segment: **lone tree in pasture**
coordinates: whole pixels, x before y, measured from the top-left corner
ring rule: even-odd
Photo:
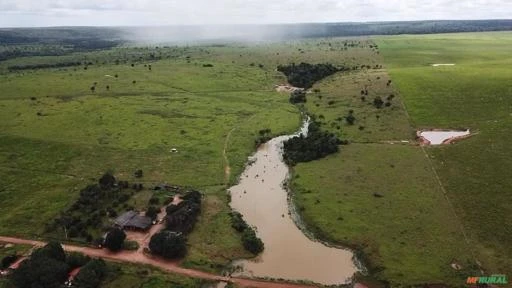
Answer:
[[[380,98],[382,97],[378,96],[374,98],[373,104],[374,106],[379,109],[383,107],[384,101]]]
[[[355,125],[354,124],[356,120],[355,116],[353,114],[353,110],[350,110],[348,115],[345,118],[347,122],[347,124],[351,125]]]

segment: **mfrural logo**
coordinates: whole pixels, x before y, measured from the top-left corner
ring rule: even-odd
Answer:
[[[489,276],[471,277],[467,277],[466,284],[494,284],[503,285],[508,284],[507,276],[505,275],[493,275]]]

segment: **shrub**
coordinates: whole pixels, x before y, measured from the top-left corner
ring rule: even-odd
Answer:
[[[157,218],[158,213],[160,213],[160,208],[155,206],[149,206],[146,211],[144,215],[154,220]]]
[[[382,98],[378,96],[374,98],[373,105],[377,108],[379,109],[382,108],[382,107],[384,103],[382,99],[380,99]]]
[[[18,256],[14,254],[15,255],[9,255],[2,258],[0,269],[5,269],[9,267],[12,264],[19,258]]]
[[[88,262],[85,266],[81,268],[75,279],[74,286],[82,288],[94,288],[99,287],[102,279],[106,276],[107,272],[107,266],[105,262],[101,259],[95,259]]]
[[[294,90],[290,95],[289,101],[293,104],[302,103],[306,103],[306,93],[304,90],[298,89],[296,90]]]
[[[236,211],[232,211],[231,213],[230,211],[231,221],[231,225],[235,230],[239,232],[243,232],[248,226],[243,217],[240,213]]]
[[[138,250],[139,246],[139,244],[135,241],[125,241],[123,245],[123,249],[131,251],[135,251]]]
[[[71,252],[67,255],[66,259],[66,263],[69,265],[70,269],[74,269],[75,268],[84,266],[85,264],[89,262],[91,258],[90,257],[80,253],[76,252]]]
[[[249,228],[245,229],[242,235],[242,240],[244,248],[255,255],[258,254],[264,250],[264,245],[260,238],[257,237],[255,232],[251,227],[247,227]]]

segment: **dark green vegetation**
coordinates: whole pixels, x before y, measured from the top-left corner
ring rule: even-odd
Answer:
[[[13,245],[9,244],[6,248],[5,245],[0,243],[0,269],[5,269],[9,267],[12,263],[27,253],[31,247],[32,246],[24,245]]]
[[[241,238],[244,248],[248,251],[255,255],[261,253],[264,249],[264,244],[260,238],[258,238],[253,228],[247,224],[243,218],[243,215],[236,211],[232,211],[230,214],[231,218],[231,226],[237,231],[241,233]]]
[[[57,242],[52,241],[42,248],[36,249],[32,254],[29,259],[23,261],[17,269],[8,278],[14,286],[20,288],[46,287],[50,288],[55,287],[61,287],[68,278],[68,274],[73,268],[84,266],[77,276],[77,280],[81,287],[93,288],[98,287],[106,272],[106,264],[101,260],[92,260],[87,257],[75,254],[66,255],[61,245]]]
[[[55,219],[47,225],[46,231],[51,234],[59,236],[63,236],[67,239],[71,238],[77,240],[91,243],[95,239],[102,236],[111,226],[111,220],[119,214],[134,208],[128,204],[128,200],[135,194],[143,189],[142,183],[134,183],[130,185],[127,181],[117,181],[115,177],[110,173],[106,173],[99,179],[98,184],[89,185],[81,190],[78,198],[67,210],[63,212]]]
[[[94,259],[89,261],[82,267],[74,280],[74,284],[78,287],[89,288],[93,288],[100,287],[101,282],[105,277],[107,273],[107,266],[105,262],[101,259]]]
[[[307,102],[306,93],[304,90],[294,90],[290,95],[289,101],[293,104],[304,103],[306,103]]]
[[[190,190],[181,197],[182,201],[177,204],[171,204],[166,207],[166,215],[165,220],[166,224],[165,229],[153,235],[148,246],[151,252],[169,259],[178,258],[185,256],[187,251],[186,243],[187,239],[185,238],[193,229],[201,212],[201,201],[202,197],[201,193],[195,190]]]
[[[294,62],[290,65],[281,65],[277,67],[277,70],[281,72],[286,76],[289,83],[293,86],[306,89],[311,88],[314,83],[339,71],[343,71],[345,69],[335,67],[330,64],[311,64],[302,62],[296,66]]]
[[[309,123],[307,137],[302,134],[297,137],[294,137],[284,142],[284,152],[283,157],[286,163],[290,165],[300,162],[307,162],[325,157],[330,154],[336,153],[339,149],[338,145],[342,144],[342,141],[337,138],[333,133],[321,130],[319,124],[313,121],[314,122]]]
[[[119,251],[123,248],[124,240],[126,239],[126,235],[124,231],[122,229],[118,228],[112,228],[106,235],[104,243],[104,246],[108,249],[115,252]]]
[[[153,254],[159,255],[165,258],[170,259],[178,258],[183,257],[186,253],[186,240],[181,232],[175,232],[167,230],[163,230],[153,235],[151,239],[149,244],[149,248]]]
[[[242,238],[241,238],[245,249],[252,253],[256,255],[260,253],[264,250],[264,244],[260,238],[258,238],[255,232],[251,227],[248,227],[243,230],[242,234]]]
[[[71,253],[65,254],[58,242],[51,242],[42,248],[35,250],[33,255],[21,265],[20,269],[7,278],[0,278],[0,287],[6,287],[10,288],[19,287],[62,287],[70,272],[76,268],[80,267],[80,270],[74,279],[73,283],[73,287],[95,288],[100,287],[117,287],[121,288],[130,287],[209,287],[207,281],[189,278],[157,270],[153,268],[141,266],[140,265],[107,263],[100,259],[93,259],[78,253]]]
[[[431,161],[468,237],[471,249],[487,274],[512,274],[512,239],[510,235],[512,228],[512,181],[508,175],[512,168],[511,133],[511,121],[510,110],[512,89],[510,64],[512,64],[512,56],[509,52],[512,44],[512,35],[509,31],[502,33],[481,33],[383,38],[378,40],[394,82],[400,91],[415,126],[422,128],[428,127],[445,128],[467,127],[477,134],[455,145],[427,148],[427,152]],[[457,65],[446,67],[431,67],[435,63],[453,63]]]
[[[194,227],[195,223],[197,222],[197,218],[201,211],[201,193],[197,191],[193,190],[188,192],[182,197],[182,201],[176,205],[172,204],[166,207],[166,229],[175,232],[186,234],[190,233]]]

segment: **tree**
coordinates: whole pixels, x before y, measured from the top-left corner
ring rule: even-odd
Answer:
[[[349,115],[345,117],[346,120],[349,125],[354,125],[356,119],[352,113],[349,113]]]
[[[242,235],[242,240],[244,248],[255,255],[258,254],[264,250],[264,245],[260,238],[257,237],[255,232],[251,227],[247,227],[249,228],[245,229]]]
[[[182,234],[170,231],[164,230],[152,236],[149,244],[149,248],[152,253],[156,254],[168,259],[171,259],[183,257],[186,253],[186,241]]]
[[[14,255],[9,255],[4,257],[1,262],[0,269],[5,269],[7,268],[19,258],[17,255],[13,254]]]
[[[81,267],[88,263],[90,261],[90,257],[80,253],[76,252],[73,252],[69,253],[66,259],[66,263],[69,265],[70,269],[75,269],[73,268]]]
[[[146,211],[145,214],[145,216],[149,217],[153,220],[155,220],[156,219],[158,214],[160,211],[160,209],[158,207],[154,206],[149,206]]]
[[[111,188],[115,185],[116,181],[116,179],[110,172],[106,172],[99,180],[99,183],[102,189],[106,189]]]
[[[231,220],[231,226],[236,230],[239,232],[243,232],[248,226],[243,218],[243,215],[236,211],[232,211],[234,212],[230,212]]]
[[[32,288],[37,287],[52,288],[56,288],[60,287],[67,277],[69,269],[69,265],[65,262],[66,256],[59,242],[52,241],[42,248],[35,250],[30,258],[22,262],[18,269],[13,272],[11,279],[15,286],[21,288]]]
[[[126,235],[124,231],[118,228],[113,228],[107,235],[105,239],[104,245],[110,250],[115,252],[121,250],[123,246],[124,240],[126,239]]]
[[[41,257],[42,258],[49,258],[54,259],[58,261],[62,261],[62,262],[66,260],[66,255],[60,243],[55,241],[51,241],[43,247],[33,252],[32,256],[30,257],[33,259]]]
[[[89,261],[86,265],[82,267],[75,279],[75,286],[81,288],[95,288],[100,286],[101,281],[106,275],[107,271],[107,267],[105,262],[101,259],[94,259]]]
[[[379,109],[382,108],[382,107],[384,103],[384,101],[380,98],[382,97],[379,96],[375,97],[375,98],[373,102],[374,106]]]

